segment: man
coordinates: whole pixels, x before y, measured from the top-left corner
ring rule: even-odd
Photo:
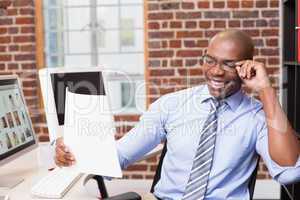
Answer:
[[[206,53],[202,58],[202,67],[206,80],[206,84],[166,95],[162,97],[152,104],[149,109],[141,118],[140,122],[125,136],[118,141],[117,146],[119,155],[120,165],[125,168],[163,141],[167,140],[168,149],[163,162],[160,180],[155,187],[154,195],[161,199],[204,199],[208,200],[225,199],[249,199],[249,192],[247,186],[249,178],[256,166],[258,156],[262,157],[266,164],[272,177],[281,183],[288,183],[293,181],[300,180],[300,161],[299,157],[300,145],[287,119],[278,102],[275,91],[271,86],[264,64],[253,61],[254,48],[251,38],[243,32],[235,30],[227,30],[219,33],[211,39]],[[75,159],[60,138],[56,148],[56,163],[60,166],[68,166],[74,164]],[[258,93],[261,102],[245,95],[240,89],[243,82],[248,89]]]

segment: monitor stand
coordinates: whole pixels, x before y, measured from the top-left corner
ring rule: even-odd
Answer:
[[[10,175],[10,176],[1,175],[0,178],[0,188],[7,188],[11,189],[18,185],[19,184],[24,181],[24,178],[23,177],[13,176]]]

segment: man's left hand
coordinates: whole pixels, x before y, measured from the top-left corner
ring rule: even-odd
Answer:
[[[265,88],[270,87],[271,87],[271,84],[266,71],[265,65],[262,63],[251,60],[242,60],[244,61],[237,62],[236,65],[236,69],[239,76],[245,84],[247,88],[258,92]]]

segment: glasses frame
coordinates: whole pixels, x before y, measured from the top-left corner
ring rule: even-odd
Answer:
[[[232,72],[232,73],[236,72],[236,68],[234,68],[238,65],[235,64],[241,60],[233,61],[235,60],[230,61],[232,60],[221,60],[221,61],[214,57],[206,53],[202,56],[201,55],[200,61],[201,63],[206,65],[210,67],[214,67],[218,65],[219,65],[219,67],[225,71]],[[205,58],[208,57],[214,61],[214,64],[210,64],[206,62],[205,63]],[[225,62],[233,62],[234,66],[235,67],[230,66]]]

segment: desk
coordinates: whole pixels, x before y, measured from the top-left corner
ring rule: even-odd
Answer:
[[[39,148],[32,151],[19,158],[0,168],[0,177],[4,175],[12,175],[10,176],[18,175],[23,176],[25,180],[21,183],[9,191],[10,200],[24,200],[39,199],[30,195],[31,188],[34,184],[48,173],[48,168],[51,163],[49,158],[53,158],[53,154],[44,150],[48,149],[46,144],[42,144]],[[152,180],[121,180],[117,179],[119,180],[105,181],[109,195],[114,195],[130,191],[134,191],[140,194],[143,194],[150,191]],[[83,183],[84,177],[82,177],[71,189],[64,197],[63,199],[72,200],[97,200],[96,196],[94,195],[98,190],[96,184],[90,184],[84,188]],[[279,199],[280,193],[280,187],[278,183],[272,180],[257,180],[256,185],[254,192],[254,199]],[[44,162],[48,159],[48,163]],[[1,194],[1,188],[0,191]]]
[[[46,152],[44,148],[47,148],[46,144],[42,144],[40,147],[30,152],[0,168],[0,176],[19,176],[24,178],[24,181],[12,189],[8,191],[10,200],[23,200],[40,199],[31,196],[30,191],[32,186],[48,173],[49,163],[44,163],[45,160],[53,158],[52,152],[44,154]],[[121,180],[117,179],[119,180],[105,181],[109,195],[114,195],[129,191],[134,191],[140,194],[150,191],[152,180]],[[96,184],[89,184],[85,187],[83,185],[83,181],[85,176],[83,176],[71,189],[64,197],[63,199],[74,200],[94,200],[98,198],[94,195],[97,193],[98,189]],[[0,193],[4,191],[7,191],[7,189],[0,189]],[[47,159],[43,158],[45,155]]]

